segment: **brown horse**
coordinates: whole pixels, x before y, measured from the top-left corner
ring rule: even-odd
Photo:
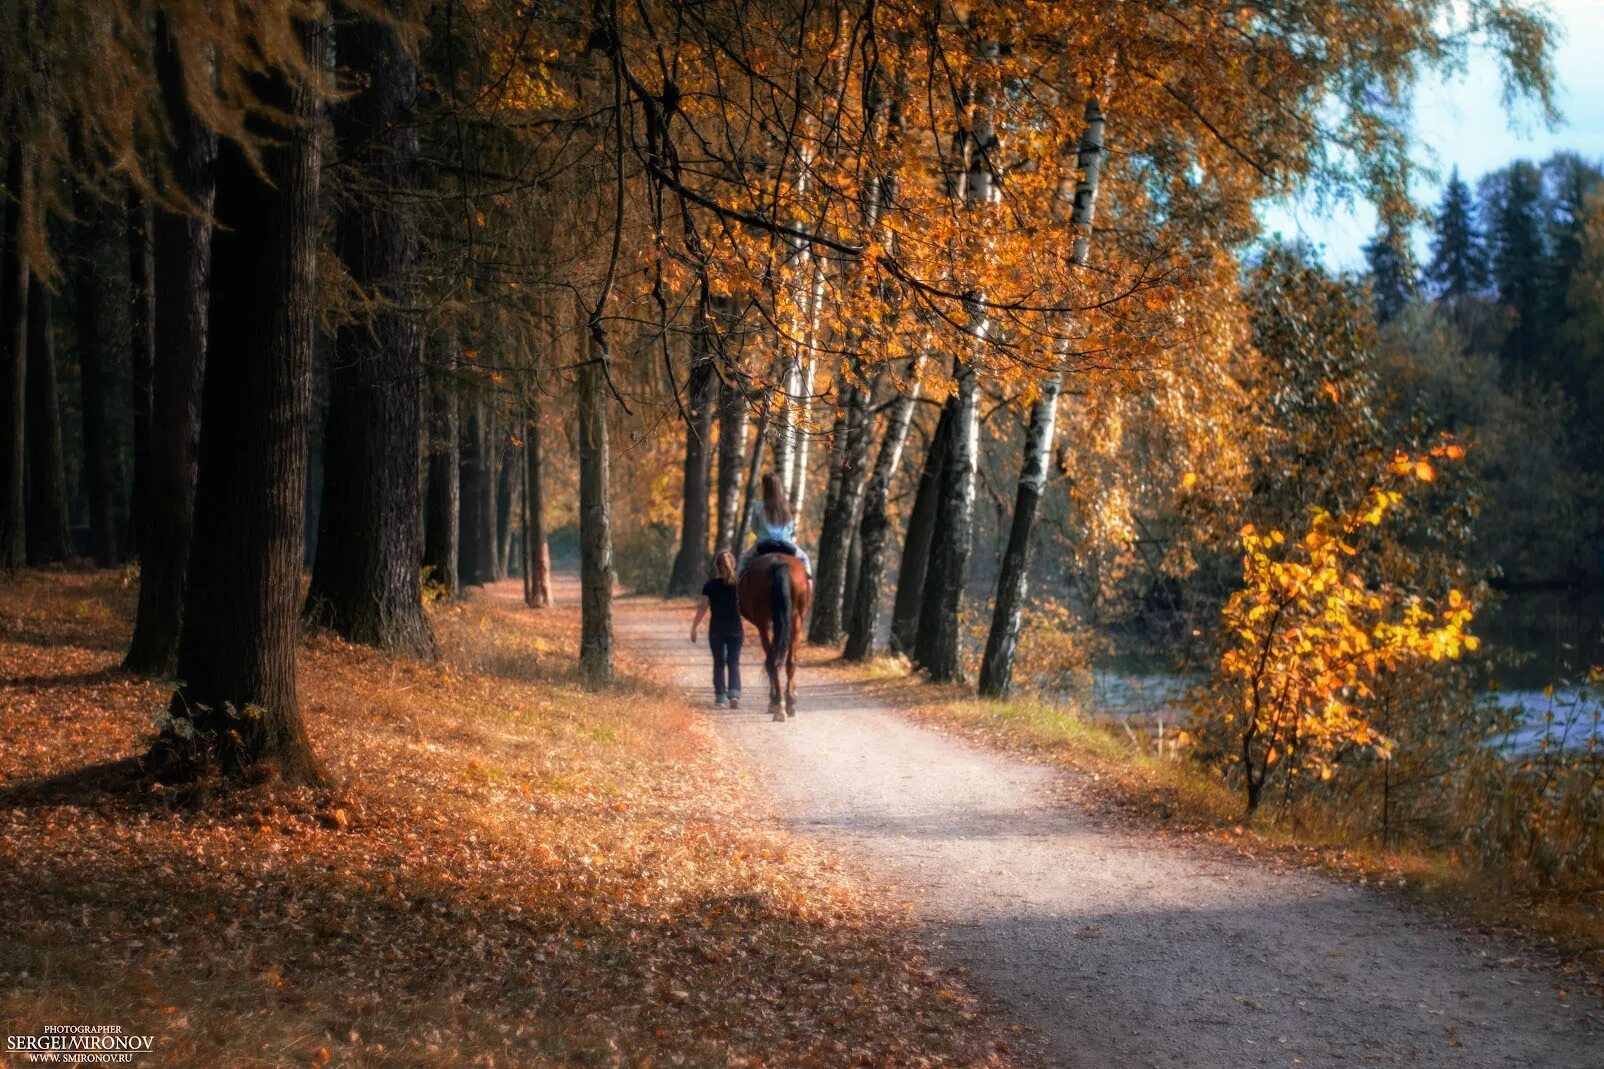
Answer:
[[[750,562],[738,582],[738,600],[742,616],[756,627],[761,638],[770,685],[769,709],[776,722],[795,715],[796,660],[811,599],[811,583],[800,560],[788,553],[772,552],[758,556]],[[782,655],[787,676],[783,706],[779,671]]]

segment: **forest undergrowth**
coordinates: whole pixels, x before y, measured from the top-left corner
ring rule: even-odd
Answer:
[[[876,896],[815,852],[774,829],[702,719],[624,660],[630,681],[605,695],[584,691],[574,670],[577,610],[529,611],[485,594],[430,609],[443,654],[437,663],[392,658],[318,634],[302,642],[301,698],[330,787],[241,787],[205,798],[141,781],[125,763],[146,746],[171,689],[118,671],[135,595],[117,573],[28,573],[6,583],[0,616],[0,914],[0,1017],[11,1035],[53,1024],[112,1024],[155,1039],[150,1065],[532,1066],[1005,1065],[1020,1056],[957,981],[922,959],[899,905]]]
[[[1009,700],[980,700],[966,687],[926,683],[899,658],[885,658],[866,665],[847,664],[815,650],[810,668],[827,671],[922,722],[988,746],[1043,759],[1078,773],[1073,781],[1079,801],[1097,816],[1224,849],[1258,863],[1306,865],[1407,900],[1483,937],[1499,937],[1504,951],[1558,968],[1560,987],[1604,992],[1604,887],[1537,888],[1520,872],[1482,866],[1464,850],[1420,837],[1396,836],[1386,845],[1353,814],[1363,806],[1340,810],[1308,795],[1289,806],[1267,804],[1251,819],[1245,815],[1241,790],[1170,742],[1160,747],[1148,724],[1135,731],[1115,719],[1024,694]]]

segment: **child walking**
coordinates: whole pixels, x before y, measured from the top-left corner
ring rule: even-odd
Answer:
[[[743,626],[738,604],[735,559],[729,551],[722,551],[715,558],[715,574],[704,585],[690,632],[691,643],[695,644],[700,623],[711,610],[708,639],[713,659],[713,682],[716,707],[738,708],[741,688],[739,659],[744,637]]]

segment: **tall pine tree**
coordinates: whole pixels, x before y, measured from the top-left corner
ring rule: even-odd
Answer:
[[[1511,369],[1521,373],[1533,372],[1541,360],[1545,334],[1544,314],[1547,295],[1548,255],[1545,228],[1542,174],[1536,166],[1524,159],[1488,176],[1482,180],[1482,196],[1489,235],[1493,279],[1498,297],[1510,314],[1511,326],[1503,345],[1503,356]]]
[[[1486,242],[1478,224],[1473,194],[1456,167],[1452,172],[1432,222],[1431,258],[1425,274],[1440,298],[1457,303],[1482,292],[1488,283],[1488,266]]]
[[[1362,248],[1370,270],[1374,314],[1378,322],[1385,323],[1395,318],[1414,298],[1417,292],[1417,283],[1408,234],[1395,225],[1384,224],[1379,232]]]

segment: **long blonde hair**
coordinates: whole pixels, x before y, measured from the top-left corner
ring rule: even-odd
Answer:
[[[720,551],[716,556],[714,561],[716,577],[729,585],[736,585],[736,563],[733,554],[728,551]]]

